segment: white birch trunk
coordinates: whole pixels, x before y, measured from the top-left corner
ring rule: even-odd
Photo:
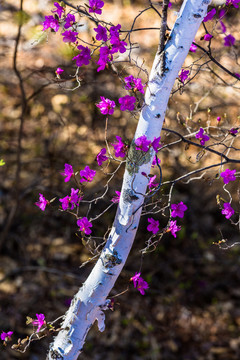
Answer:
[[[144,172],[149,175],[154,154],[152,150],[147,153],[136,151],[132,143],[129,153],[129,159],[126,166],[121,193],[121,197],[112,229],[105,247],[100,257],[88,278],[73,299],[62,326],[62,330],[58,334],[51,345],[47,359],[70,360],[76,360],[82,350],[86,336],[92,325],[97,319],[100,332],[104,330],[104,311],[106,307],[106,300],[125,263],[133,243],[138,226],[141,213],[141,205],[144,200],[144,196],[139,194],[145,194],[148,182],[147,178],[140,173]],[[171,90],[187,55],[203,18],[206,14],[210,0],[185,0],[182,6],[165,48],[165,72],[160,76],[162,67],[161,56],[157,54],[154,61],[145,98],[146,104],[142,110],[134,139],[144,135],[151,141],[160,135]]]

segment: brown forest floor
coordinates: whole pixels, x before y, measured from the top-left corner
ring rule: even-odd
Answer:
[[[24,119],[20,177],[16,179],[18,139],[21,110],[21,94],[18,80],[12,66],[14,49],[18,26],[16,21],[19,2],[12,1],[0,2],[0,107],[0,156],[6,163],[0,170],[1,181],[0,198],[0,228],[4,241],[0,240],[0,331],[14,330],[14,342],[30,334],[32,329],[25,325],[27,315],[35,318],[35,313],[44,313],[49,322],[65,313],[70,300],[84,281],[92,267],[92,262],[79,270],[79,266],[91,256],[76,234],[77,230],[75,219],[61,211],[54,205],[43,213],[34,205],[39,193],[44,193],[49,198],[66,196],[71,186],[64,183],[61,174],[65,163],[71,163],[77,171],[87,164],[97,170],[95,156],[104,145],[105,122],[94,105],[101,95],[115,100],[124,93],[121,83],[111,72],[97,73],[96,68],[85,67],[80,70],[82,86],[73,92],[66,90],[72,86],[70,76],[76,70],[71,61],[72,51],[62,44],[56,35],[50,35],[39,44],[33,40],[41,31],[39,24],[47,13],[47,8],[40,8],[41,1],[24,0],[24,9],[32,18],[23,26],[18,55],[18,67],[23,77],[27,97],[36,92],[29,104]],[[213,244],[221,239],[221,232],[230,242],[239,241],[239,232],[225,219],[216,203],[216,194],[224,195],[220,181],[215,180],[213,171],[202,179],[188,184],[180,183],[174,188],[173,198],[175,202],[184,201],[190,209],[181,224],[182,230],[176,239],[169,235],[165,236],[154,252],[141,257],[140,250],[144,248],[148,235],[146,230],[147,218],[143,218],[132,250],[126,265],[111,294],[115,296],[128,288],[127,292],[116,298],[114,311],[106,313],[106,329],[102,334],[95,327],[90,331],[81,359],[88,360],[124,360],[240,360],[240,248],[236,246],[226,252]],[[195,79],[180,96],[178,92],[170,101],[165,125],[182,131],[181,119],[186,119],[198,102],[198,109],[190,120],[194,129],[205,125],[207,121],[216,126],[216,116],[222,115],[225,127],[239,126],[239,89],[227,86],[206,71]],[[192,165],[188,159],[194,151],[183,146],[161,154],[165,179],[178,176],[200,164]],[[45,359],[51,336],[40,341],[33,342],[24,355],[0,345],[0,359],[5,360],[25,359],[40,360]],[[138,119],[116,110],[109,126],[109,143],[113,142],[116,134],[131,139]],[[123,8],[120,3],[106,4],[106,13],[116,25],[119,21],[125,26],[143,6],[141,2],[126,3]],[[142,35],[135,35],[134,41],[141,41],[141,48],[136,52],[139,62],[146,58],[146,70],[150,69],[157,42],[158,35],[146,32]],[[142,276],[149,282],[150,288],[142,297],[128,281],[142,265]],[[94,236],[104,236],[114,217],[116,206],[94,224]],[[93,215],[104,209],[116,190],[120,190],[122,171],[113,180],[107,199],[100,201]],[[97,180],[88,189],[88,198],[93,194],[99,194],[105,181],[104,174],[99,172]],[[218,58],[227,66],[234,67],[234,54],[225,55],[218,46]],[[158,18],[151,13],[138,23],[139,28],[151,22],[151,26],[158,26]],[[63,79],[69,79],[62,83],[56,82],[54,71],[59,65],[65,69]],[[206,156],[201,161],[201,167],[213,161],[212,157]],[[131,74],[131,67],[126,65],[121,71]],[[171,139],[164,132],[161,139],[166,143]],[[186,66],[195,58],[193,53],[186,61]],[[167,225],[164,216],[161,220],[161,226]],[[16,198],[19,191],[19,202],[16,209]],[[233,29],[237,19],[233,16],[232,23]],[[229,81],[226,75],[222,75],[225,81]],[[230,188],[236,192],[237,185]],[[8,220],[13,218],[8,228]]]

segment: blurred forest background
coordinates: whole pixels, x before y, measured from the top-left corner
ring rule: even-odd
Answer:
[[[60,211],[57,199],[43,213],[35,204],[41,192],[47,199],[66,196],[74,184],[64,183],[61,173],[65,163],[71,164],[76,172],[88,165],[98,171],[96,180],[87,186],[86,200],[102,193],[107,178],[97,165],[95,157],[105,144],[105,120],[95,105],[102,95],[115,101],[126,93],[120,79],[110,70],[97,73],[95,64],[80,68],[79,77],[82,85],[73,91],[77,84],[73,76],[77,68],[71,60],[75,53],[71,46],[63,43],[60,35],[49,32],[47,36],[42,32],[41,23],[53,7],[53,2],[45,0],[23,0],[23,12],[19,12],[21,1],[0,1],[0,157],[6,164],[0,167],[0,331],[14,331],[13,341],[31,334],[32,326],[26,326],[26,316],[35,317],[35,313],[44,313],[49,322],[65,313],[72,297],[85,280],[93,265],[91,262],[79,269],[80,265],[92,256],[81,240],[74,217]],[[213,243],[225,238],[229,244],[239,240],[239,232],[222,214],[215,198],[218,194],[228,199],[221,180],[216,179],[217,168],[196,181],[177,183],[172,194],[173,203],[182,201],[189,206],[176,240],[169,234],[164,236],[156,250],[142,257],[140,252],[149,236],[146,231],[147,217],[142,218],[134,246],[126,265],[111,294],[112,297],[129,288],[124,294],[116,298],[114,310],[106,313],[106,330],[101,334],[95,327],[90,331],[81,359],[88,360],[106,359],[111,360],[240,360],[240,246],[225,251]],[[178,79],[166,115],[165,126],[186,134],[186,123],[194,132],[201,126],[219,126],[216,119],[221,116],[221,126],[228,129],[239,126],[240,87],[237,81],[213,64],[198,49],[196,53],[189,53],[185,63],[194,79],[182,90]],[[209,165],[218,160],[206,153],[197,163],[195,149],[180,144],[160,152],[164,180],[175,178],[201,166]],[[219,39],[213,40],[214,56],[225,66],[235,73],[240,73],[240,68],[237,61],[239,53],[239,10],[234,8],[227,13],[226,23],[237,40],[236,47],[225,49]],[[121,23],[123,29],[129,29],[135,16],[148,5],[147,1],[117,0],[105,4],[102,18],[115,24]],[[149,72],[157,48],[159,33],[155,30],[132,32],[132,41],[140,44],[133,52],[133,58]],[[116,109],[108,124],[108,138],[110,145],[118,134],[131,141],[137,122],[137,116]],[[25,359],[34,360],[45,359],[51,337],[32,343],[24,355],[0,344],[1,360]],[[107,207],[116,190],[121,189],[123,166],[111,182],[108,194],[91,211],[92,217]],[[113,222],[116,209],[116,205],[94,223],[94,236],[102,238]],[[150,288],[143,297],[128,281],[141,267],[143,278],[149,282]],[[152,9],[138,17],[135,27],[159,27],[159,17]],[[138,74],[146,82],[146,71],[137,72],[131,64],[119,62],[116,66],[122,75]],[[232,191],[234,208],[239,211],[239,180],[227,187]],[[81,34],[87,38],[93,36],[93,25],[80,18]],[[168,21],[171,27],[181,3],[175,2]],[[163,131],[162,140],[165,145],[177,138]],[[65,70],[60,80],[56,78],[55,70],[60,66]],[[201,39],[202,26],[196,39],[201,46],[208,47]],[[167,216],[159,218],[162,227],[166,226]],[[235,147],[239,147],[239,139],[233,137]],[[81,216],[86,216],[85,206],[80,209]],[[169,190],[165,188],[161,190],[162,197]]]

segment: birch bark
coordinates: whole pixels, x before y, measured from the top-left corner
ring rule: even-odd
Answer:
[[[100,257],[89,276],[73,299],[62,324],[62,329],[51,344],[47,359],[70,360],[76,360],[81,352],[88,332],[93,324],[97,319],[100,332],[104,330],[104,322],[105,316],[104,312],[107,308],[107,298],[125,263],[133,243],[140,219],[141,209],[146,191],[148,180],[142,173],[143,172],[149,175],[154,154],[152,149],[146,153],[135,149],[134,140],[144,134],[151,141],[160,135],[171,90],[187,55],[198,29],[207,11],[210,0],[184,0],[182,6],[168,40],[164,48],[164,55],[158,52],[155,57],[145,97],[145,105],[142,110],[134,138],[130,148],[123,181],[120,200],[115,219],[108,240]]]

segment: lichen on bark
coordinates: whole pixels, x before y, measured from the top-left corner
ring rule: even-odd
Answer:
[[[133,139],[130,148],[128,152],[128,155],[126,164],[126,168],[130,175],[132,175],[139,172],[139,167],[140,166],[147,163],[151,160],[152,150],[150,149],[146,152],[145,152],[141,150],[136,150],[136,145],[134,141]]]

